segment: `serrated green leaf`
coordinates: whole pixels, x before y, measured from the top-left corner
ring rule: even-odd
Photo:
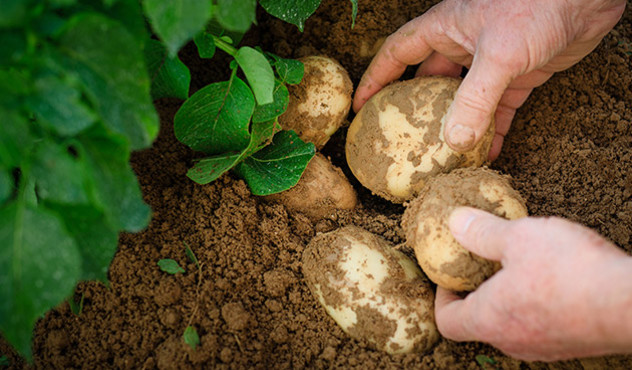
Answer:
[[[75,71],[82,83],[86,94],[101,116],[108,127],[114,131],[125,135],[130,142],[133,150],[149,146],[156,136],[159,128],[158,118],[150,97],[150,82],[147,73],[141,44],[126,29],[118,23],[98,14],[81,14],[70,20],[68,29],[61,38],[61,49],[66,57],[66,69]]]
[[[109,224],[118,230],[122,229],[131,232],[137,232],[147,227],[151,214],[151,210],[143,201],[137,179],[129,164],[129,147],[124,140],[99,132],[95,129],[79,137],[78,149],[81,154],[85,156],[85,171],[90,178],[94,179],[93,188],[93,202],[100,207],[104,213]]]
[[[157,262],[157,264],[161,270],[162,271],[173,275],[179,273],[184,273],[185,271],[175,260],[171,259],[162,259]]]
[[[47,125],[62,136],[71,136],[76,134],[93,124],[97,117],[93,110],[82,101],[81,93],[68,80],[64,81],[52,75],[48,75],[39,78],[35,81],[33,94],[27,98],[27,105],[33,112],[37,120]]]
[[[203,31],[194,37],[194,41],[195,43],[200,57],[210,59],[215,55],[216,48],[213,36],[205,31]]]
[[[9,198],[14,190],[13,179],[10,173],[6,170],[0,169],[0,208]]]
[[[212,5],[211,1],[207,0],[172,0],[168,1],[160,0],[143,0],[143,8],[150,21],[155,32],[164,43],[169,52],[169,56],[174,57],[182,46],[200,32],[211,17]]]
[[[275,82],[275,86],[273,94],[274,100],[272,103],[264,105],[257,105],[253,114],[252,121],[256,123],[269,121],[274,119],[284,113],[287,109],[289,102],[289,92],[287,88],[284,84],[277,80]]]
[[[200,339],[198,334],[195,328],[191,326],[187,326],[187,327],[184,332],[183,337],[184,342],[188,345],[193,349],[195,350],[199,344],[200,343]]]
[[[276,0],[259,0],[259,4],[270,14],[282,20],[297,26],[302,33],[305,20],[311,16],[319,6],[322,0],[286,0],[282,1]]]
[[[255,96],[256,100],[259,105],[269,104],[273,102],[273,93],[275,81],[274,77],[274,73],[266,57],[260,52],[250,47],[245,46],[240,48],[235,55],[235,59],[243,71]]]
[[[269,53],[275,61],[274,66],[279,77],[284,83],[291,84],[297,84],[301,82],[304,75],[304,65],[301,61],[290,59],[282,58],[276,55]]]
[[[233,169],[247,182],[253,194],[258,195],[267,195],[277,193],[289,189],[297,183],[307,165],[316,152],[313,144],[304,142],[292,131],[281,131],[274,136],[272,143],[246,159]]]
[[[355,23],[358,11],[358,0],[350,0],[352,4],[352,28],[356,27],[355,26]]]
[[[241,79],[235,77],[228,81],[211,84],[201,89],[184,102],[176,114],[174,120],[174,132],[178,140],[195,150],[214,155],[240,151],[248,145],[250,138],[249,129],[249,122],[254,110],[255,102],[254,97],[250,89]]]
[[[19,167],[21,162],[28,158],[32,146],[33,140],[30,133],[28,122],[21,116],[13,112],[0,110],[0,163],[6,168]]]
[[[191,78],[189,69],[181,61],[177,56],[168,58],[167,51],[160,41],[151,39],[145,44],[145,55],[147,66],[151,81],[151,93],[153,99],[158,99],[164,97],[171,97],[185,99],[188,97]]]
[[[80,278],[82,280],[98,280],[104,282],[108,282],[107,274],[109,266],[117,250],[118,244],[118,231],[111,226],[107,221],[104,214],[100,211],[89,205],[71,206],[67,205],[52,204],[48,206],[59,215],[69,233],[74,239],[79,249],[81,256],[83,269]]]
[[[31,354],[30,346],[33,327],[37,319],[49,309],[63,301],[72,291],[81,273],[81,265],[80,256],[75,242],[67,233],[55,215],[41,208],[25,208],[16,202],[0,209],[0,283],[0,330],[5,338],[22,354],[29,358]]]
[[[48,140],[39,144],[35,150],[32,165],[31,177],[35,182],[38,196],[42,199],[53,202],[69,204],[85,204],[89,201],[87,193],[88,189],[83,172],[84,165],[76,158],[69,153],[69,148],[52,141]]]
[[[256,12],[256,0],[217,0],[217,13],[215,18],[222,27],[231,31],[243,33],[247,31],[255,20]]]

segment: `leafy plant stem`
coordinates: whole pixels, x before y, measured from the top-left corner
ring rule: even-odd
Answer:
[[[22,170],[19,181],[19,187],[17,201],[15,224],[15,234],[12,247],[13,247],[13,254],[12,267],[13,281],[19,281],[19,277],[22,276],[21,269],[21,257],[22,247],[21,243],[23,239],[24,223],[24,214],[26,206],[26,188],[28,183],[27,178],[27,170],[25,165]]]
[[[221,38],[214,35],[213,36],[213,40],[216,46],[228,54],[234,57],[237,53],[237,49],[233,46]]]

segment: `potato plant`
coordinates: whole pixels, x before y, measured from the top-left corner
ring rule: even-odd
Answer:
[[[249,29],[255,20],[257,1],[121,0],[10,0],[2,3],[0,16],[0,98],[0,310],[0,333],[27,359],[31,358],[30,342],[34,323],[49,309],[68,298],[79,280],[107,280],[107,269],[116,250],[119,231],[138,232],[148,225],[152,211],[143,201],[136,177],[129,163],[131,151],[148,147],[156,137],[160,124],[151,100],[162,97],[189,98],[190,71],[176,56],[179,49],[194,38],[203,56],[209,57],[217,47],[233,54],[237,63],[224,90],[241,89],[252,110],[238,125],[238,145],[226,144],[227,152],[234,150],[253,155],[256,165],[242,167],[241,173],[263,183],[260,168],[265,168],[279,156],[275,149],[262,150],[264,142],[281,146],[294,142],[292,133],[273,136],[275,126],[270,111],[276,111],[282,82],[292,82],[297,64],[251,48],[237,48],[232,41]],[[260,0],[260,5],[271,13],[302,28],[305,20],[319,6],[320,0],[300,1]],[[299,176],[306,163],[304,157],[285,151],[284,157],[300,157],[304,164],[290,160],[284,169]],[[245,75],[248,86],[237,74],[237,65]],[[351,0],[355,12],[358,2]]]

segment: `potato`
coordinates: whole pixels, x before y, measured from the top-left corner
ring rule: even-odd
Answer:
[[[495,130],[493,122],[483,138],[473,150],[462,154],[451,149],[443,139],[444,117],[453,99],[461,80],[442,76],[425,76],[406,81],[394,83],[384,88],[369,100],[358,113],[349,128],[346,141],[346,156],[350,168],[360,182],[374,193],[394,202],[400,203],[412,199],[423,187],[427,179],[440,173],[446,173],[456,168],[482,165],[486,161]]]
[[[498,262],[487,260],[470,252],[461,246],[453,237],[448,226],[448,220],[452,211],[459,206],[469,206],[484,210],[508,219],[517,219],[528,215],[524,200],[510,185],[507,177],[487,168],[467,168],[455,170],[449,174],[443,174],[429,180],[419,197],[409,204],[403,216],[402,225],[405,231],[408,245],[414,249],[419,264],[430,279],[441,287],[455,291],[470,291],[475,289],[501,267]]]
[[[314,143],[317,149],[321,149],[335,131],[345,123],[351,105],[353,85],[346,70],[337,62],[330,58],[322,56],[311,56],[298,59],[304,63],[305,69],[303,80],[297,85],[289,85],[290,99],[287,111],[278,118],[280,123],[284,130],[294,130],[302,140]]]
[[[400,252],[393,249],[387,241],[356,226],[348,226],[332,232],[316,236],[309,244],[303,255],[303,273],[311,290],[328,313],[347,334],[356,339],[365,339],[379,350],[393,354],[426,351],[438,340],[438,333],[434,321],[434,293],[431,285],[414,262]]]
[[[309,163],[297,185],[283,192],[266,196],[264,199],[283,203],[289,210],[301,212],[314,221],[329,217],[337,210],[350,210],[356,207],[357,201],[356,193],[352,186],[339,168],[334,166],[328,159],[318,152]]]

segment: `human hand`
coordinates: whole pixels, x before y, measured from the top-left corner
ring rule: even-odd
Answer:
[[[438,329],[444,337],[458,341],[481,341],[491,344],[512,357],[529,361],[538,360],[548,361],[616,353],[630,353],[632,349],[632,258],[590,229],[559,218],[526,218],[510,221],[470,208],[458,208],[450,217],[450,228],[457,241],[473,253],[502,263],[502,269],[463,299],[449,291],[438,287],[435,305],[435,313]]]
[[[554,72],[565,70],[576,63],[593,50],[620,18],[625,7],[625,0],[478,0],[445,0],[405,25],[386,40],[366,71],[356,91],[353,106],[356,113],[369,98],[386,85],[401,76],[407,66],[423,62],[417,71],[418,76],[435,74],[458,76],[463,65],[470,69],[458,91],[446,118],[445,131],[448,144],[460,153],[471,149],[483,136],[495,114],[496,132],[489,155],[492,160],[499,155],[504,137],[508,131],[516,111],[525,101],[533,89],[548,80]]]

